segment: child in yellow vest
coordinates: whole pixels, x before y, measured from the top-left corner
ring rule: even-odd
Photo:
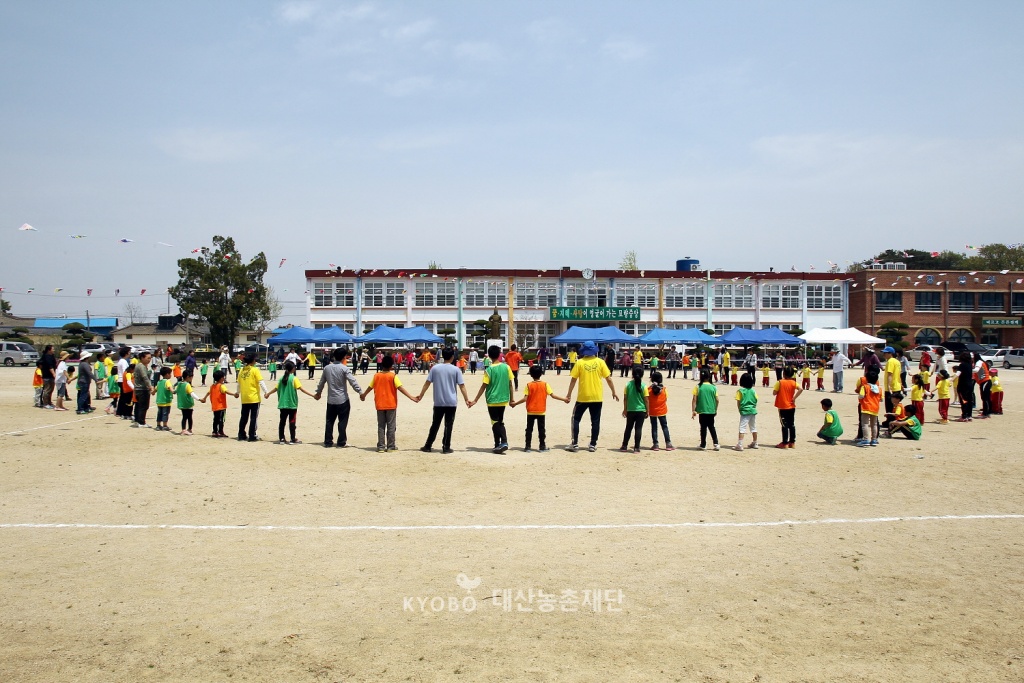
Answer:
[[[1003,415],[1003,410],[1002,404],[1004,393],[998,373],[998,369],[990,369],[991,379],[991,410],[992,414]]]

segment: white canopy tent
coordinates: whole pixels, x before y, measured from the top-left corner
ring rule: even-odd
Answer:
[[[887,343],[885,339],[869,335],[856,328],[817,328],[798,336],[809,344],[843,344],[866,345]]]

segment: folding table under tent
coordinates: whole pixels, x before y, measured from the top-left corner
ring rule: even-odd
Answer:
[[[696,328],[677,329],[656,328],[638,338],[640,342],[646,344],[671,344],[676,343],[694,345],[700,344],[709,345],[721,345],[719,337],[711,336]]]
[[[856,328],[816,328],[799,336],[808,344],[826,344],[867,345],[887,343],[885,339],[879,337],[875,337],[863,332]]]
[[[591,328],[572,326],[563,333],[554,337],[550,338],[550,342],[557,344],[580,344],[587,341],[592,341],[596,343],[637,343],[639,339],[623,332],[615,326],[610,326]]]
[[[316,340],[316,333],[320,331],[318,330],[297,326],[289,329],[282,333],[267,340],[268,346],[281,345],[314,343]]]
[[[438,344],[444,342],[443,338],[420,326],[409,328],[392,328],[384,325],[380,325],[369,333],[355,338],[355,341],[363,343],[388,344],[413,344],[417,343],[432,344]]]

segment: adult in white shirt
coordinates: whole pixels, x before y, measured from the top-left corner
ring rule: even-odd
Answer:
[[[289,361],[293,362],[296,368],[299,368],[303,364],[298,354],[292,349],[287,355],[285,359],[285,364]]]
[[[218,358],[218,363],[221,370],[227,376],[231,374],[231,358],[228,352],[228,347],[224,346],[220,355]]]
[[[844,363],[850,362],[849,358],[845,356],[842,352],[837,350],[833,355],[830,361],[832,369],[833,389],[833,393],[843,393],[843,377]]]
[[[469,353],[469,364],[471,373],[475,374],[479,360],[479,354],[475,348]]]

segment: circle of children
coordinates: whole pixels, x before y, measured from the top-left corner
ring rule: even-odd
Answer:
[[[640,453],[644,423],[650,421],[653,451],[660,450],[659,427],[664,439],[664,450],[675,450],[668,427],[668,393],[662,372],[675,379],[680,368],[697,382],[691,393],[691,420],[699,421],[700,449],[721,449],[715,422],[720,406],[718,383],[734,385],[739,437],[733,449],[742,452],[747,432],[751,439],[746,448],[758,449],[756,373],[761,371],[763,388],[769,386],[772,369],[776,377],[772,392],[781,427],[781,439],[776,448],[796,447],[795,402],[810,387],[812,372],[817,373],[817,391],[823,392],[825,367],[832,367],[833,393],[843,393],[843,371],[847,364],[863,368],[854,390],[858,397],[856,446],[877,446],[880,435],[921,439],[926,399],[937,399],[938,424],[949,424],[949,406],[960,406],[959,422],[971,422],[974,416],[976,386],[981,400],[980,420],[1002,412],[1002,391],[997,372],[976,354],[962,352],[955,367],[940,348],[935,358],[925,351],[911,376],[909,358],[888,345],[879,352],[868,347],[854,363],[840,351],[810,359],[766,355],[759,358],[753,350],[733,360],[728,350],[698,349],[691,353],[671,351],[646,357],[640,349],[618,353],[608,347],[603,358],[592,341],[569,349],[567,356],[542,354],[526,363],[514,344],[507,352],[493,345],[482,359],[475,349],[456,357],[453,349],[443,349],[438,363],[429,351],[376,355],[376,371],[364,390],[349,367],[350,350],[335,348],[323,368],[315,394],[302,387],[295,371],[305,364],[312,379],[317,360],[312,352],[304,359],[293,351],[286,357],[278,380],[278,358],[268,358],[267,370],[274,387],[268,388],[253,353],[231,361],[225,347],[218,360],[199,364],[190,352],[184,364],[164,365],[161,352],[120,350],[116,357],[82,355],[75,366],[65,350],[56,358],[52,346],[46,346],[34,374],[35,407],[64,411],[70,382],[77,382],[77,414],[92,413],[90,385],[96,382],[98,399],[111,399],[107,411],[139,428],[150,427],[146,420],[152,398],[156,398],[156,430],[172,431],[169,421],[172,404],[180,411],[180,435],[192,435],[195,401],[211,404],[213,437],[224,438],[228,396],[241,400],[237,440],[258,441],[257,424],[261,402],[276,393],[279,411],[278,444],[298,444],[296,425],[299,392],[318,400],[327,395],[324,447],[348,447],[347,430],[351,407],[347,388],[351,387],[363,402],[373,391],[378,425],[377,452],[396,451],[398,393],[418,404],[433,386],[433,418],[422,452],[430,452],[443,423],[442,452],[451,454],[453,426],[460,394],[468,409],[484,399],[492,429],[494,454],[509,449],[504,410],[526,403],[525,451],[532,451],[535,430],[539,451],[549,451],[545,421],[548,397],[568,404],[577,389],[568,451],[579,451],[582,418],[589,412],[591,430],[586,449],[596,451],[600,431],[605,383],[614,401],[621,400],[610,375],[616,365],[629,380],[622,389],[622,416],[626,420],[620,451]],[[823,421],[816,437],[835,446],[845,430],[830,398],[820,400]],[[560,374],[565,366],[571,380],[565,396],[557,396],[542,378],[546,367]],[[403,366],[428,373],[418,395],[410,394],[397,375]],[[463,378],[467,368],[473,374],[482,367],[482,383],[475,397],[469,398]],[[193,383],[196,369],[205,387],[207,374],[215,366],[211,385],[200,398]],[[355,368],[366,374],[371,359],[365,348],[353,359]],[[527,364],[530,380],[517,400],[520,366]],[[234,369],[236,390],[230,390],[226,381]]]

